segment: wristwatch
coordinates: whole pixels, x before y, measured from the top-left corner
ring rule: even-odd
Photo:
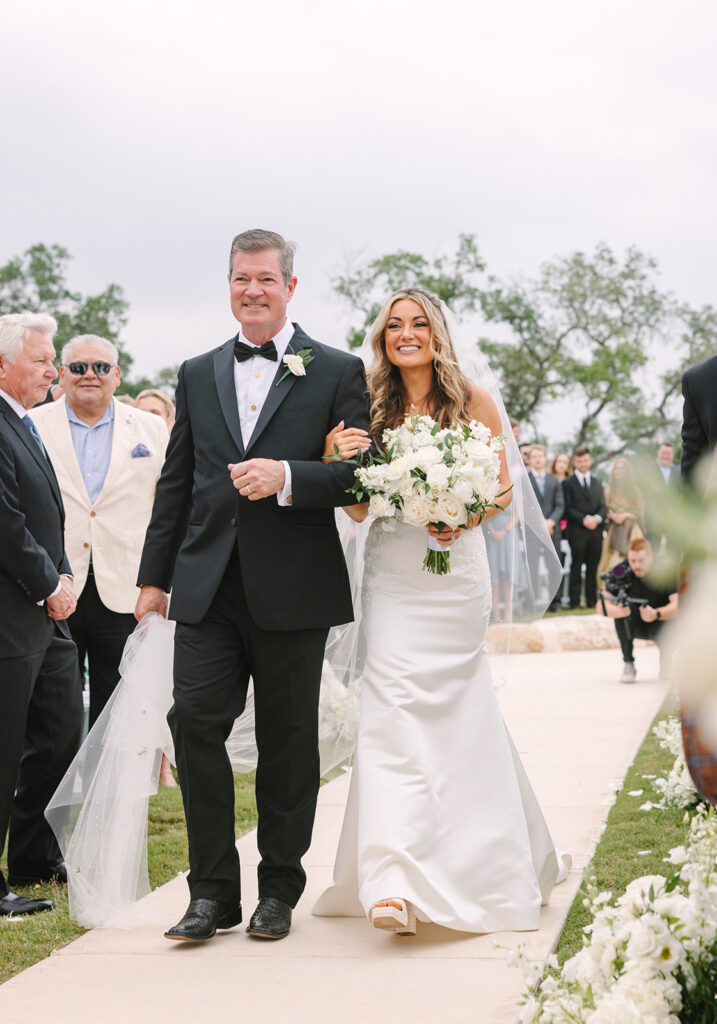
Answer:
[[[661,621],[661,613],[659,609],[656,609],[656,619],[657,621]]]

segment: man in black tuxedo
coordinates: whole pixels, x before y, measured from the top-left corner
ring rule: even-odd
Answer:
[[[691,483],[695,469],[702,456],[708,453],[714,453],[717,442],[717,355],[702,363],[689,368],[682,377],[682,391],[684,399],[682,434],[683,449],[681,463],[682,479]]]
[[[546,450],[541,444],[533,444],[530,450],[530,467],[528,476],[543,515],[557,555],[560,559],[560,541],[561,537],[560,524],[564,510],[564,498],[561,485],[557,478],[546,471]],[[538,546],[530,542],[531,534],[528,541],[528,556],[531,579],[538,580],[540,550]],[[560,607],[560,592],[562,588],[562,578],[561,583],[549,606],[549,611],[558,611]]]
[[[317,711],[324,650],[329,627],[353,619],[348,577],[335,524],[334,507],[353,502],[346,490],[353,481],[352,465],[321,462],[325,438],[337,421],[368,428],[368,406],[362,364],[356,357],[315,342],[285,316],[294,288],[293,247],[272,231],[248,231],[234,238],[230,258],[230,297],[232,312],[241,325],[238,335],[214,350],[187,361],[179,370],[176,421],[159,482],[137,581],[142,590],[135,613],[138,619],[151,610],[166,613],[166,591],[173,590],[169,616],[177,621],[175,640],[174,705],[169,714],[188,829],[190,906],[182,921],[166,933],[168,938],[203,939],[241,922],[239,858],[235,846],[233,777],[224,742],[244,706],[249,678],[253,678],[258,752],[256,787],[258,813],[259,903],[247,931],[255,937],[274,939],[288,935],[292,912],[306,884],[301,859],[310,844],[319,779]]]
[[[78,749],[82,719],[82,697],[76,649],[65,621],[77,605],[63,541],[64,508],[54,471],[27,411],[43,399],[55,375],[53,338],[57,328],[54,318],[27,312],[0,316],[0,574],[0,854],[9,828],[8,862],[10,886],[30,884],[54,878],[67,881],[60,850],[44,816],[45,807]],[[53,908],[49,900],[26,899],[10,891],[0,871],[0,915],[32,913]]]
[[[585,583],[586,603],[588,607],[595,607],[597,596],[597,572],[602,549],[602,526],[607,512],[602,482],[590,472],[592,461],[589,449],[581,445],[573,454],[574,473],[565,479],[562,484],[565,503],[565,517],[567,521],[566,535],[571,549],[571,563],[569,579],[569,596],[571,609],[580,606],[581,572],[584,564],[586,575]]]

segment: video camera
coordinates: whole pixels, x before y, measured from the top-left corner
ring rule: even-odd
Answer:
[[[629,597],[630,588],[635,577],[630,567],[620,563],[607,572],[600,574],[600,578],[604,583],[607,594],[607,599],[616,604],[626,607],[645,605],[649,603],[648,599]]]

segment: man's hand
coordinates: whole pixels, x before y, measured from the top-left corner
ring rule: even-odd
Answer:
[[[285,468],[281,461],[257,458],[241,463],[228,465],[234,487],[251,501],[259,500],[278,493],[283,489],[285,482]]]
[[[53,596],[46,599],[46,606],[48,614],[52,619],[57,621],[66,620],[75,611],[77,603],[77,597],[74,591],[71,581],[66,577],[61,577],[60,580],[61,589]]]
[[[582,524],[586,529],[593,531],[600,525],[596,516],[592,515],[588,515],[583,518]]]
[[[640,616],[644,622],[649,623],[655,622],[657,619],[657,610],[651,606],[647,605],[644,605],[639,607]]]
[[[139,621],[146,615],[151,612],[156,612],[166,619],[168,608],[168,598],[166,593],[160,588],[153,586],[146,585],[141,587],[140,594],[135,607],[134,614],[135,618]]]
[[[545,522],[548,529],[550,535],[552,536],[554,532],[555,525],[555,521],[550,518],[546,518]]]

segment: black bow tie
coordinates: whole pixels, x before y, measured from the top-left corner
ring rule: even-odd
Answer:
[[[272,361],[277,361],[277,351],[273,339],[260,346],[250,345],[244,343],[236,339],[234,345],[234,354],[235,358],[238,362],[242,362],[255,356],[260,356]]]

